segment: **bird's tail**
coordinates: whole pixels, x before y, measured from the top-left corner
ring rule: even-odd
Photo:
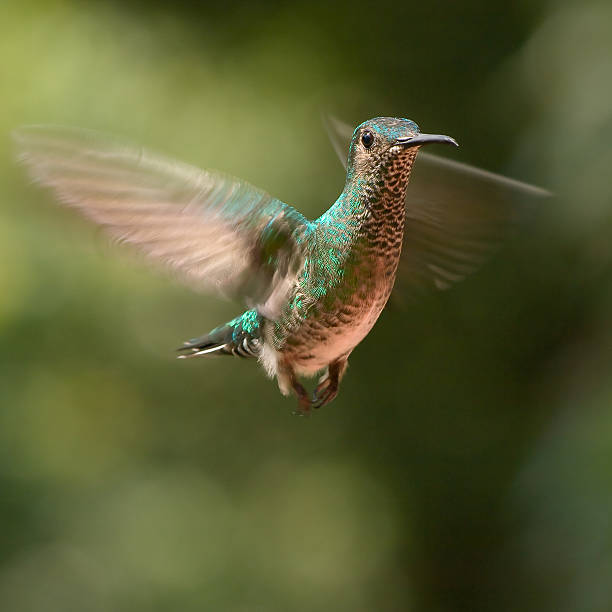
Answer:
[[[180,353],[179,358],[187,358],[211,355],[232,355],[242,357],[258,357],[261,347],[261,326],[264,318],[254,310],[249,310],[227,323],[214,329],[208,334],[185,342],[183,346],[177,349]]]

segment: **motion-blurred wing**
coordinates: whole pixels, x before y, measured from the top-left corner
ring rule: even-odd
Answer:
[[[420,152],[412,172],[406,199],[406,228],[397,282],[400,290],[412,291],[419,288],[445,289],[474,271],[492,251],[529,201],[551,195],[545,190],[464,164],[426,153]],[[325,117],[324,121],[334,148],[346,168],[348,147],[353,131],[350,126],[332,117]]]
[[[331,115],[323,114],[322,120],[333,148],[337,155],[345,170],[347,169],[348,159],[348,153],[350,144],[354,131],[353,127]]]
[[[19,129],[15,134],[20,159],[27,165],[35,181],[52,189],[60,201],[81,211],[84,215],[102,226],[117,240],[136,246],[150,257],[164,263],[179,272],[195,288],[216,289],[225,294],[237,294],[258,305],[280,297],[278,293],[287,290],[301,262],[301,253],[296,241],[308,222],[295,209],[242,181],[225,175],[172,161],[144,150],[121,144],[95,132],[52,126],[33,126]]]
[[[420,152],[417,157],[406,196],[406,227],[398,278],[400,288],[410,289],[415,287],[445,289],[475,271],[495,248],[532,200],[551,195],[542,189],[427,153]]]

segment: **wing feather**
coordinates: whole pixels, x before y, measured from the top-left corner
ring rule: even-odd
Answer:
[[[223,293],[241,295],[253,304],[264,304],[281,284],[290,286],[288,279],[300,266],[302,256],[298,238],[309,222],[293,208],[245,182],[215,171],[199,169],[126,144],[92,131],[52,126],[29,126],[17,130],[14,135],[19,149],[19,158],[28,167],[34,181],[51,189],[60,202],[77,209],[86,217],[100,225],[117,241],[131,245],[176,271],[193,287],[218,290]]]

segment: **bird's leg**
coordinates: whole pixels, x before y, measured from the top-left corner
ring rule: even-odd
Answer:
[[[314,391],[311,404],[313,408],[319,408],[331,402],[337,396],[340,382],[348,366],[348,357],[345,356],[329,364],[327,371],[321,378],[317,387]]]
[[[285,395],[288,395],[292,389],[298,399],[298,408],[295,414],[298,414],[303,416],[309,413],[311,405],[310,397],[305,389],[298,380],[294,370],[288,363],[284,362],[278,364],[277,378],[281,392]]]

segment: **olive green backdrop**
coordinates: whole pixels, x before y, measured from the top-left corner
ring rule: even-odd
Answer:
[[[0,609],[12,612],[153,611],[275,612],[528,611],[604,612],[612,608],[612,147],[612,7],[606,1],[422,2],[167,3],[4,0],[0,13]],[[293,417],[294,399],[284,399],[255,363],[232,359],[175,361],[173,348],[239,313],[240,305],[196,294],[105,240],[104,236],[31,185],[13,159],[9,130],[22,123],[65,123],[113,132],[183,160],[236,174],[315,217],[338,196],[344,176],[319,122],[322,109],[355,124],[376,115],[407,116],[426,130],[456,136],[462,148],[442,153],[551,188],[558,196],[543,203],[481,271],[451,291],[390,307],[354,354],[338,400],[308,419]]]

